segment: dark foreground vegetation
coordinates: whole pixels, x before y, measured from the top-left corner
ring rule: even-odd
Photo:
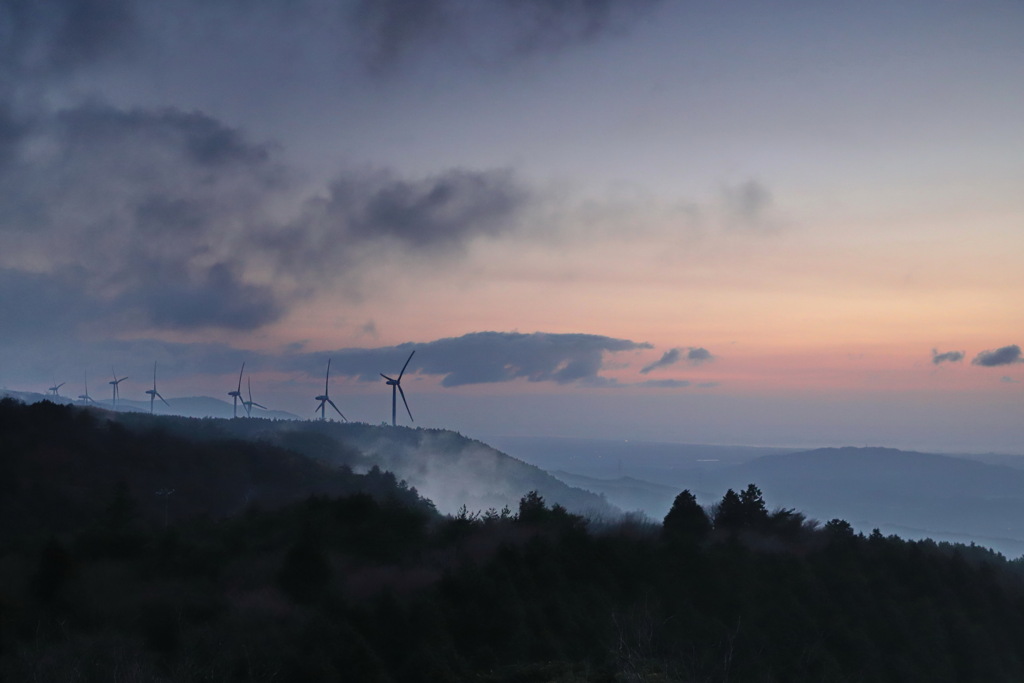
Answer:
[[[100,417],[69,408],[0,403],[0,681],[740,681],[1024,681],[1024,588],[1017,563],[980,548],[857,534],[840,519],[818,526],[792,510],[769,511],[756,486],[728,492],[709,514],[683,491],[661,525],[635,520],[592,523],[527,491],[516,508],[444,517],[402,483],[379,471],[363,476],[324,468],[276,447],[247,443],[192,442],[179,436],[161,446],[159,433],[111,427]],[[229,488],[236,477],[263,493],[217,508],[215,494],[192,494],[185,511],[175,496],[157,497],[146,474],[167,460]],[[103,453],[113,433],[122,452],[115,468]],[[335,490],[312,489],[297,499],[296,493],[321,476]]]

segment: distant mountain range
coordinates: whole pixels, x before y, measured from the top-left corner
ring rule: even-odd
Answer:
[[[822,522],[835,518],[844,519],[866,534],[874,528],[909,539],[926,538],[984,545],[1016,558],[1024,553],[1024,455],[955,456],[877,448],[828,448],[797,452],[692,445],[552,439],[536,438],[497,438],[512,454],[551,470],[569,484],[602,494],[612,503],[626,510],[639,510],[660,521],[680,489],[690,489],[704,506],[716,503],[728,488],[738,490],[753,482],[761,489],[770,507],[794,508]],[[592,444],[594,457],[585,455]]]
[[[1014,557],[1024,554],[1024,470],[952,456],[878,448],[852,448],[846,447],[769,456],[739,465],[716,478],[719,486],[738,487],[755,481],[772,504],[795,508],[818,519],[843,518],[859,529],[877,528],[903,537],[972,542],[988,546]]]

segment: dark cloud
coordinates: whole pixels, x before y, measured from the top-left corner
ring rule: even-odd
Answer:
[[[344,228],[347,235],[357,240],[378,239],[392,239],[416,248],[448,247],[474,235],[498,233],[509,226],[509,221],[523,205],[526,195],[509,171],[487,171],[477,172],[458,169],[416,181],[396,179],[384,174],[376,178],[347,177],[336,182],[331,188],[331,197],[326,207],[327,220]]]
[[[134,3],[129,0],[49,0],[45,2],[30,0],[5,0],[0,7],[0,69],[17,72],[27,77],[37,78],[71,71],[80,66],[93,63],[113,54],[123,51],[132,43],[136,28]]]
[[[481,0],[471,3],[463,3],[456,0],[357,0],[352,15],[366,64],[374,71],[392,68],[406,56],[441,46],[454,47],[462,56],[474,61],[493,61],[545,51],[559,50],[625,29],[641,15],[664,0]]]
[[[933,364],[938,365],[945,362],[961,362],[965,356],[964,352],[960,351],[952,351],[939,353],[937,349],[932,349],[932,360]]]
[[[242,133],[200,113],[170,109],[127,111],[90,103],[35,120],[30,135],[35,146],[47,152],[14,160],[9,172],[0,176],[0,246],[15,245],[6,257],[0,252],[0,266],[16,270],[24,259],[34,262],[33,272],[51,277],[55,287],[73,277],[79,300],[88,292],[89,306],[70,299],[36,313],[73,322],[81,309],[123,324],[172,328],[218,327],[248,330],[279,318],[286,293],[273,293],[266,282],[251,281],[245,261],[254,256],[249,240],[261,224],[268,199],[285,186],[282,169],[273,161],[270,147],[248,142]]]
[[[364,262],[367,248],[383,246],[392,257],[400,255],[394,249],[416,254],[417,259],[461,254],[465,245],[479,236],[495,236],[512,229],[533,198],[510,172],[502,170],[473,171],[457,169],[421,179],[403,179],[382,171],[369,172],[363,175],[347,174],[333,183],[327,195],[309,200],[299,218],[280,228],[263,233],[257,238],[259,247],[271,255],[280,272],[289,276],[316,279],[350,276],[357,261]]]
[[[427,41],[441,37],[445,32],[451,20],[450,14],[452,9],[446,0],[357,0],[352,15],[360,37],[367,65],[374,71],[393,66],[404,53]]]
[[[315,354],[312,364],[308,354],[296,360],[302,368],[315,374],[328,357],[332,358],[332,373],[355,377],[363,381],[378,381],[380,372],[398,372],[411,351],[417,351],[406,371],[443,376],[442,385],[448,387],[472,384],[505,382],[522,379],[534,382],[551,382],[562,384],[599,380],[605,353],[651,348],[649,344],[597,335],[496,332],[480,332],[419,344],[409,344],[373,349],[345,349]]]
[[[78,286],[95,296],[95,310],[117,311],[116,320],[145,327],[254,329],[279,319],[291,302],[312,289],[358,277],[360,259],[369,245],[384,245],[434,257],[460,253],[464,244],[480,235],[496,235],[511,228],[531,197],[508,171],[452,170],[421,179],[399,178],[385,171],[347,174],[333,183],[327,196],[298,202],[299,188],[272,146],[251,142],[244,133],[202,113],[176,110],[123,110],[91,103],[35,121],[29,134],[40,153],[16,159],[0,181],[0,267],[16,268],[27,257],[36,263],[34,272],[56,275],[75,267]],[[0,108],[0,148],[9,127]],[[278,205],[295,206],[291,218],[276,209]],[[62,315],[60,306],[46,315]]]
[[[972,360],[972,364],[985,367],[994,367],[1014,364],[1024,362],[1021,356],[1021,348],[1017,345],[1010,345],[993,350],[982,351]]]
[[[160,328],[189,329],[214,327],[243,330],[251,330],[275,321],[284,313],[284,306],[269,286],[244,283],[236,269],[226,263],[217,263],[203,270],[197,277],[172,279],[157,278],[146,287],[121,298],[118,302],[146,312],[146,320]]]
[[[698,364],[710,361],[714,359],[714,356],[706,349],[702,347],[690,347],[687,354],[687,360],[694,364]]]
[[[660,359],[644,367],[640,371],[641,374],[647,374],[654,370],[672,365],[683,359],[682,348],[674,348],[665,352]],[[690,347],[686,350],[685,359],[694,365],[713,360],[713,356],[707,349],[700,347]]]
[[[641,374],[647,374],[656,369],[671,365],[679,361],[681,354],[680,349],[674,348],[665,352],[659,360],[655,361],[644,367],[640,371]]]

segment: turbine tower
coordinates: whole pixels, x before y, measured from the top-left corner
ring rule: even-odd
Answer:
[[[88,392],[87,377],[87,371],[84,377],[85,393],[77,397],[86,404],[95,402],[89,394]]]
[[[56,384],[48,388],[48,390],[54,397],[59,397],[59,389],[67,382],[61,382],[60,384]]]
[[[127,379],[127,377],[118,379],[112,365],[112,372],[113,380],[107,383],[112,385],[112,408],[116,410],[117,401],[119,397],[119,383]]]
[[[150,395],[151,403],[151,416],[154,412],[154,407],[155,399],[158,398],[170,408],[170,404],[158,393],[156,385],[156,362],[154,362],[153,385],[153,389],[145,392],[146,394]]]
[[[406,369],[416,350],[413,350],[404,365],[396,380],[380,372],[382,377],[386,380],[386,384],[392,387],[392,426],[396,426],[396,416],[397,394],[401,394],[405,406],[411,421],[415,421],[410,410],[400,383]]]
[[[324,421],[326,419],[325,414],[325,406],[329,403],[342,419],[347,422],[347,418],[342,413],[330,398],[328,389],[329,381],[329,374],[331,361],[329,358],[327,369],[325,383],[325,390],[324,394],[315,397],[315,400],[320,401],[318,408],[314,411],[319,410],[321,414],[320,420]]]
[[[241,382],[243,371],[244,373],[245,362],[243,362],[239,375],[237,389],[228,393],[229,396],[233,397],[233,417],[237,419],[237,407],[239,400],[241,397]]]
[[[267,410],[266,407],[253,401],[251,389],[251,377],[247,377],[248,395],[248,401],[243,401],[243,407],[245,408],[247,417],[251,417],[251,411],[253,406]]]

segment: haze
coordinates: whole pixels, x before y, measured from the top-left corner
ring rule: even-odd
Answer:
[[[310,418],[332,358],[331,397],[349,419],[378,423],[391,418],[391,390],[384,382],[416,350],[402,382],[417,424],[480,434],[574,436],[763,445],[883,445],[945,451],[1023,451],[1020,301],[1024,300],[1024,138],[1021,133],[1024,6],[1014,2],[715,3],[408,0],[270,3],[61,0],[55,3],[5,3],[0,19],[0,387],[79,394],[87,372],[93,397],[109,398],[111,366],[122,376],[121,397],[142,401],[156,360],[162,396],[228,395],[244,361],[258,402]]]

